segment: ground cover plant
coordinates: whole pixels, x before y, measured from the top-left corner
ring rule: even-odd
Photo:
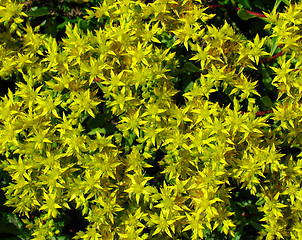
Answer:
[[[67,1],[59,8],[53,3],[2,0],[0,7],[0,80],[12,83],[0,103],[0,121],[1,187],[3,191],[0,222],[6,227],[6,239],[105,239],[302,239],[301,210],[301,149],[301,49],[302,2],[279,1],[263,4],[259,1],[177,1],[167,0],[145,1]],[[53,9],[67,14],[65,19]],[[244,22],[249,23],[250,28],[242,26]]]

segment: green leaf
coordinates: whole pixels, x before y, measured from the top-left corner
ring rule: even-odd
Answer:
[[[248,9],[252,9],[252,8],[248,0],[240,0],[239,2],[241,3],[239,4],[243,6],[243,8]]]
[[[186,62],[184,65],[184,67],[187,71],[192,72],[201,72],[200,68],[199,68],[190,62]]]
[[[287,0],[282,0],[282,2],[284,2],[288,7],[290,4],[291,3]]]
[[[250,221],[250,223],[253,227],[259,231],[263,230],[263,226],[260,224],[253,221]]]
[[[125,150],[126,152],[130,151],[132,145],[136,137],[136,134],[133,132],[129,134],[126,139]]]
[[[45,24],[45,32],[51,34],[53,38],[55,38],[57,34],[57,25],[58,25],[55,19],[47,19],[46,23]]]
[[[86,32],[88,28],[88,22],[82,19],[80,19],[78,23],[79,27]]]
[[[274,5],[274,9],[277,9],[282,1],[283,0],[276,0]]]
[[[261,97],[260,99],[267,108],[272,108],[274,105],[270,98],[267,96],[263,96],[265,97]]]
[[[252,18],[256,18],[258,16],[248,13],[245,9],[241,9],[237,11],[238,16],[243,20],[247,20]]]
[[[271,56],[273,56],[273,53],[274,55],[276,48],[277,50],[278,44],[277,45],[278,41],[279,36],[276,36],[272,38],[272,45],[270,53]]]
[[[30,11],[24,12],[29,16],[34,17],[38,17],[48,15],[51,13],[49,12],[47,7],[43,7],[41,8],[33,9]]]
[[[193,88],[194,81],[191,81],[185,86],[184,91],[185,93],[189,91]]]
[[[253,5],[257,7],[262,10],[266,10],[266,8],[261,0],[254,0],[253,3]]]
[[[168,35],[167,33],[163,33],[159,38],[160,38],[162,39],[158,39],[169,48],[170,47],[174,44],[175,40],[175,36],[173,35]]]
[[[112,123],[108,123],[103,126],[105,127],[99,127],[92,129],[89,133],[88,131],[88,135],[95,135],[96,133],[97,132],[101,134],[113,134],[115,132],[116,128],[114,124]]]
[[[222,5],[225,5],[230,4],[230,0],[219,0],[218,3],[218,4]]]
[[[277,9],[282,1],[284,3],[288,6],[290,5],[290,2],[287,0],[276,0],[274,7],[274,9]]]
[[[105,106],[102,113],[100,113],[96,114],[95,118],[90,118],[87,122],[87,128],[89,132],[87,133],[90,135],[95,135],[97,131],[98,132],[102,134],[113,134],[116,130],[115,124],[112,121],[112,116],[111,112],[108,112],[108,110]]]
[[[100,113],[102,114],[98,114],[94,117],[96,118],[92,118],[87,121],[87,126],[89,130],[91,130],[97,128],[104,127],[105,124],[109,121],[112,116],[111,114],[107,113]]]
[[[0,225],[0,234],[14,234],[14,235],[22,233],[22,223],[15,214],[3,212],[1,217],[0,220],[1,224]]]
[[[261,64],[261,68],[262,80],[265,87],[267,89],[270,91],[274,91],[275,88],[274,87],[271,83],[272,83],[272,79],[270,75],[272,75],[269,72],[270,70],[266,68],[264,64]]]
[[[106,129],[104,128],[96,128],[94,129],[89,132],[88,131],[88,135],[95,135],[97,132],[101,134],[106,134]]]
[[[58,239],[56,240],[66,240],[70,238],[66,236],[61,236],[56,238]]]

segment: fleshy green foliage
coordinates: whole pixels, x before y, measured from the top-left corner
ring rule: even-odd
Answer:
[[[69,210],[79,209],[88,223],[86,229],[76,233],[74,239],[194,239],[223,236],[233,239],[244,237],[244,223],[253,224],[258,239],[301,239],[302,230],[301,219],[302,204],[301,187],[301,91],[301,31],[302,3],[290,5],[282,12],[265,13],[268,36],[248,39],[239,34],[226,22],[220,28],[206,23],[215,16],[209,13],[201,1],[187,1],[157,0],[150,4],[131,0],[115,1],[107,0],[87,11],[86,20],[102,23],[98,28],[84,32],[77,25],[67,24],[65,37],[60,41],[31,27],[22,11],[22,5],[9,1],[1,1],[0,13],[1,33],[1,78],[18,77],[16,92],[7,93],[0,103],[0,150],[2,157],[1,167],[11,175],[11,182],[4,188],[8,206],[13,207],[31,233],[33,239],[51,239],[62,231],[61,216]],[[185,72],[189,72],[194,81],[190,82],[180,91],[175,88]],[[273,64],[264,62],[277,50],[280,56]],[[266,107],[274,107],[268,115],[257,114]],[[276,89],[279,95],[274,100],[268,93]],[[243,202],[239,202],[243,190],[246,195]],[[220,100],[222,96],[227,96],[227,104]],[[297,148],[298,153],[290,152]]]
[[[96,24],[92,22],[89,23],[83,19],[83,15],[85,14],[86,10],[92,6],[96,6],[101,0],[54,0],[50,1],[30,0],[17,0],[17,2],[24,4],[23,10],[28,16],[27,20],[33,28],[35,27],[39,27],[41,32],[45,33],[50,34],[58,40],[62,38],[65,32],[65,26],[69,23],[78,23],[81,28],[85,30],[91,26]]]

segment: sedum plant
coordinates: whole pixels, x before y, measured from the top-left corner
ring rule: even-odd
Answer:
[[[97,28],[84,31],[77,25],[67,24],[65,37],[60,41],[33,28],[26,21],[27,16],[22,10],[22,4],[12,1],[1,1],[0,13],[1,33],[1,61],[0,75],[2,79],[16,78],[16,90],[8,92],[0,101],[0,137],[1,167],[11,175],[11,182],[5,187],[6,205],[13,208],[30,232],[32,239],[59,239],[62,229],[60,218],[69,210],[79,210],[87,222],[87,227],[75,233],[73,239],[206,239],[210,237],[237,239],[245,236],[243,225],[248,221],[254,225],[256,239],[301,239],[301,132],[301,34],[301,3],[289,4],[283,12],[265,13],[267,36],[248,39],[238,33],[226,22],[219,27],[207,23],[216,16],[202,1],[185,0],[181,1],[159,0],[147,4],[142,1],[104,1],[86,12],[85,20],[98,22]],[[244,205],[235,199],[244,191],[254,202],[248,206],[256,212],[252,221],[244,212]],[[193,80],[182,90],[175,88],[182,75],[178,72],[189,72]],[[277,98],[272,100],[260,85],[277,91]],[[228,105],[213,100],[213,95],[227,98]],[[264,69],[262,78],[255,74],[260,69]],[[271,109],[263,109],[263,104],[270,105]],[[185,59],[180,52],[185,52]]]

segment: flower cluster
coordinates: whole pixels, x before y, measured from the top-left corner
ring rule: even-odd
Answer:
[[[9,1],[1,1],[0,22],[9,25],[7,32],[0,32],[0,76],[5,79],[13,75],[21,78],[14,93],[9,91],[0,103],[0,152],[3,159],[0,166],[11,175],[12,181],[5,189],[8,206],[14,207],[32,233],[33,239],[47,239],[60,234],[57,219],[66,209],[80,209],[89,224],[86,230],[77,232],[75,239],[162,239],[179,238],[202,239],[207,233],[219,230],[224,235],[235,236],[237,220],[235,207],[231,197],[234,187],[243,187],[257,200],[260,228],[259,239],[289,238],[301,239],[301,192],[302,156],[281,153],[282,146],[286,144],[301,149],[301,49],[301,4],[290,5],[284,13],[265,13],[272,35],[262,38],[258,36],[249,41],[236,32],[227,22],[219,28],[206,23],[215,16],[200,1],[186,0],[179,1],[159,0],[146,4],[141,1],[127,0],[122,1],[104,0],[99,6],[87,11],[86,20],[96,19],[101,23],[97,29],[84,31],[70,24],[66,25],[66,36],[60,41],[40,33],[29,25],[15,27],[14,22],[22,23],[20,16],[26,17],[19,4]],[[261,66],[260,59],[271,55],[266,48],[274,40],[285,53],[272,68],[273,74],[272,85],[278,89],[279,95],[272,112],[264,116],[257,114],[259,108],[257,104],[261,96],[257,89],[258,80],[247,74]],[[184,104],[178,104],[175,98],[178,93],[173,82],[173,72],[180,68],[176,49],[183,46],[189,57],[188,62],[198,69],[196,79],[183,95]],[[211,100],[211,95],[221,90],[230,96],[232,104],[224,107]],[[164,45],[163,35],[173,36],[173,46]],[[241,113],[244,104],[247,108],[244,114]],[[13,24],[8,22],[10,18],[15,19]],[[18,32],[16,37],[8,32]]]

